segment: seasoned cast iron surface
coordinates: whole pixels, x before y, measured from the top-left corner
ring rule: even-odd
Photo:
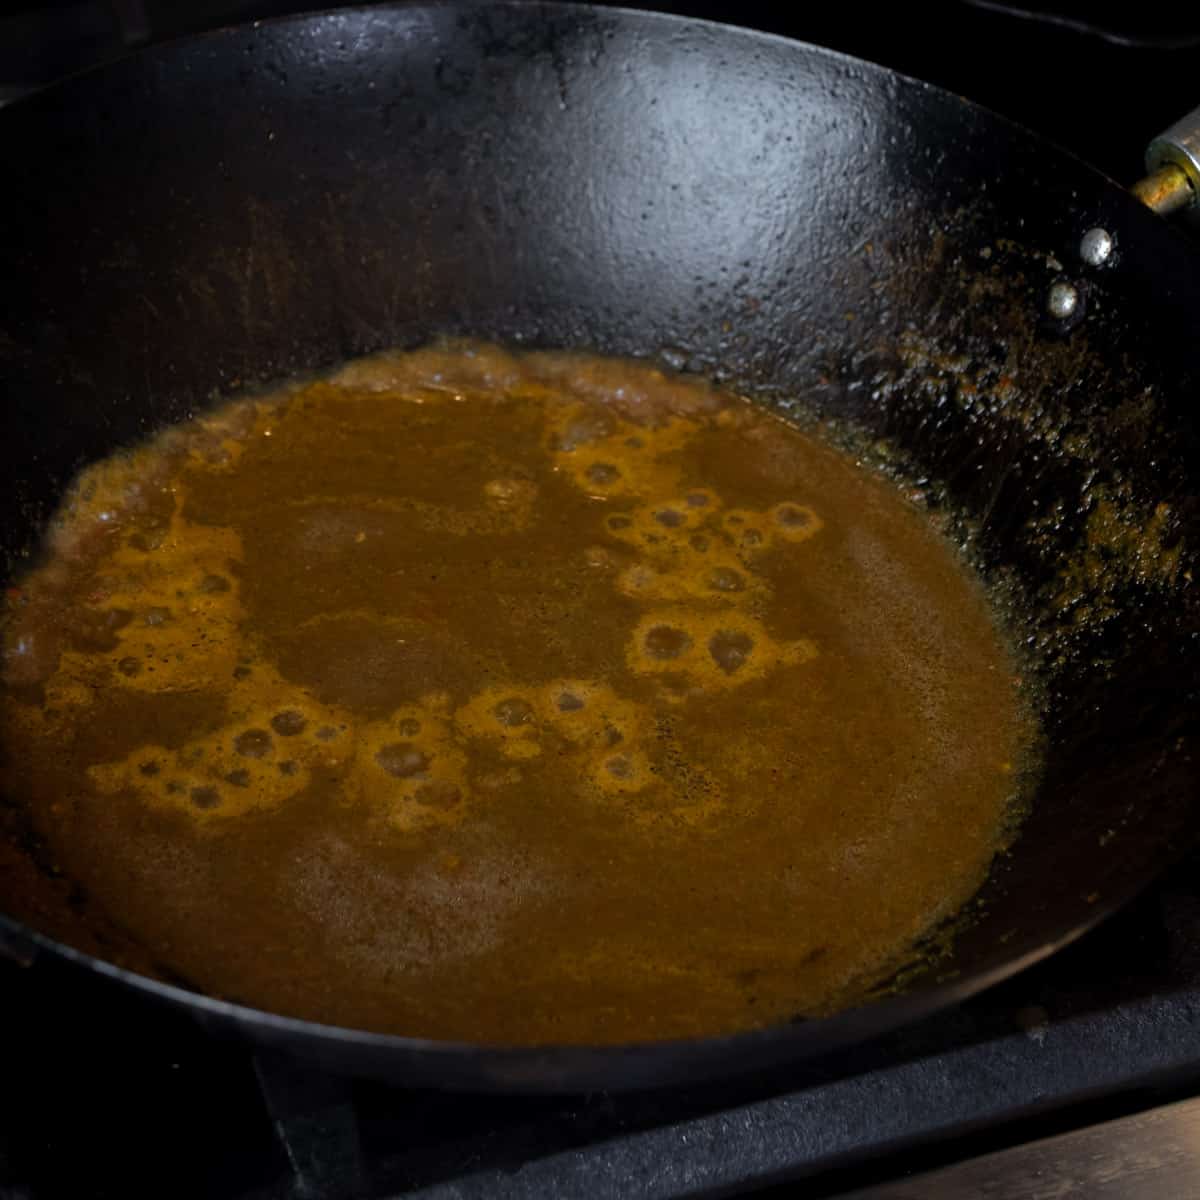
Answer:
[[[887,456],[953,518],[976,558],[1028,616],[1046,688],[1049,743],[1042,796],[943,988],[835,1022],[797,1026],[738,1049],[739,1063],[862,1033],[970,989],[1068,937],[1153,874],[1191,830],[1197,630],[1186,531],[1194,527],[1196,353],[1188,332],[1200,291],[1192,249],[1113,187],[1022,133],[937,91],[824,52],[703,24],[581,8],[483,6],[349,11],[237,31],[158,51],[70,83],[0,114],[9,153],[24,165],[0,199],[0,268],[9,284],[0,305],[0,371],[4,380],[6,550],[26,551],[55,493],[78,465],[237,386],[446,332],[648,355],[719,375],[775,404],[801,397],[803,414],[861,446],[883,438]],[[377,1046],[354,1064],[388,1072],[401,1060],[446,1082],[542,1086],[555,1079],[633,1082],[727,1063],[729,1047],[715,1043],[654,1052],[525,1061]],[[1116,234],[1120,258],[1110,269],[1084,270],[1074,252],[1082,231],[1099,222]],[[1080,284],[1085,303],[1069,329],[1043,317],[1046,288],[1064,275]],[[306,1033],[222,1012],[211,1019],[271,1036],[318,1048]],[[325,1039],[324,1050],[345,1062],[357,1043]]]

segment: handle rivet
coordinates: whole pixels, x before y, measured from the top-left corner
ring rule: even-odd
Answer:
[[[1053,284],[1049,290],[1047,301],[1047,310],[1052,317],[1060,320],[1064,320],[1072,316],[1077,310],[1080,298],[1077,288],[1069,282],[1060,281]]]
[[[1096,267],[1103,265],[1111,258],[1115,245],[1113,237],[1105,228],[1095,227],[1088,230],[1083,236],[1080,242],[1079,255],[1085,264]]]

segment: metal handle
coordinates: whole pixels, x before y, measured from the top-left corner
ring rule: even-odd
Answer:
[[[1164,216],[1181,211],[1190,211],[1193,215],[1200,214],[1200,107],[1179,120],[1150,142],[1144,159],[1148,175],[1132,187],[1133,194],[1155,212]]]

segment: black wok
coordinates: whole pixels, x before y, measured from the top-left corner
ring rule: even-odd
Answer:
[[[1124,902],[1193,837],[1200,609],[1190,580],[1197,524],[1200,255],[1183,237],[1098,173],[1005,121],[937,90],[820,49],[701,22],[589,7],[495,4],[370,8],[268,23],[160,48],[70,81],[0,113],[9,176],[0,192],[0,360],[6,435],[0,454],[9,573],[18,571],[57,495],[77,467],[234,389],[443,333],[650,356],[723,378],[769,405],[795,405],[856,445],[883,444],[896,469],[925,488],[989,578],[1019,606],[1045,697],[1045,773],[1020,840],[997,866],[951,962],[917,975],[905,991],[843,1015],[730,1038],[621,1047],[520,1049],[440,1044],[317,1026],[225,1003],[103,961],[133,962],[70,882],[55,878],[52,853],[14,804],[4,808],[0,938],[43,970],[91,970],[189,1009],[206,1025],[351,1072],[450,1087],[535,1090],[638,1086],[741,1070],[858,1040],[961,999],[1056,950]],[[1116,251],[1102,267],[1080,261],[1080,235],[1099,225],[1115,238]],[[1046,311],[1051,285],[1066,282],[1078,303]],[[45,888],[13,888],[31,862]]]

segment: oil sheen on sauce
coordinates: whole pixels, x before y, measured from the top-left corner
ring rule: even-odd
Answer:
[[[605,1043],[726,1033],[851,1004],[910,955],[915,942],[972,897],[1002,841],[1026,736],[1015,671],[978,583],[896,487],[762,410],[699,382],[613,359],[458,344],[358,361],[324,379],[237,402],[86,471],[62,506],[40,564],[12,591],[5,633],[5,791],[24,805],[49,855],[91,905],[174,975],[209,993],[324,1022],[418,1036],[495,1043]]]

